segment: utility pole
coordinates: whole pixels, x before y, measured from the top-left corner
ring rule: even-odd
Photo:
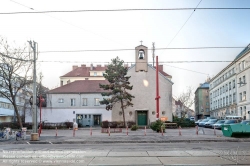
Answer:
[[[155,43],[154,42],[152,43],[153,47],[153,56],[152,54],[153,60],[153,66],[154,68],[154,63],[155,51],[155,44],[154,46]]]
[[[37,136],[34,136],[33,139],[31,135],[31,141],[32,139],[36,140],[38,139],[37,124],[37,110],[36,101],[37,97],[36,92],[36,45],[37,43],[35,41],[31,42],[33,41],[28,41],[28,44],[29,42],[31,48],[32,48],[34,56],[33,61],[34,65],[33,72],[33,93],[32,110],[32,134],[36,135],[37,133]]]

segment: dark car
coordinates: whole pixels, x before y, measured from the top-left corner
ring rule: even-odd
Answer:
[[[212,124],[212,128],[221,129],[221,125],[224,124],[225,120],[218,120],[216,123]]]
[[[245,120],[240,123],[242,124],[250,124],[250,120]]]
[[[218,120],[216,119],[210,119],[209,121],[205,123],[205,128],[212,128],[212,124],[216,123]]]
[[[231,119],[233,120],[227,120],[223,123],[226,124],[232,124],[240,122],[239,121],[235,119]]]
[[[200,122],[199,122],[198,126],[200,127],[204,127],[206,122],[210,121],[208,120],[210,119],[204,119]]]

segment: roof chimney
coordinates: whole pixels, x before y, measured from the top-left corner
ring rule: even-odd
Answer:
[[[97,67],[101,67],[101,65],[97,65]]]
[[[86,64],[82,64],[81,67],[86,67]]]
[[[93,70],[93,64],[91,62],[90,70]]]
[[[74,70],[79,67],[75,65],[73,65],[72,68],[72,70]]]

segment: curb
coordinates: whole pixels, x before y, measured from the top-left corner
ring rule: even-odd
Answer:
[[[66,141],[68,140],[60,141],[38,141],[14,142],[9,142],[9,144],[44,144],[103,144],[126,143],[134,143],[138,144],[145,143],[178,143],[182,142],[187,143],[192,143],[209,142],[250,142],[250,140],[249,139],[245,140],[237,139],[239,140],[226,139],[228,140],[171,140],[153,141],[152,140],[146,141]]]

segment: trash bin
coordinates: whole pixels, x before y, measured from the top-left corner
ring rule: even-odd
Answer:
[[[222,124],[221,130],[222,128],[223,135],[227,137],[231,137],[242,136],[243,132],[242,124],[224,124],[223,126]]]
[[[78,125],[75,121],[73,124],[73,130],[78,130]]]
[[[249,123],[247,124],[242,124],[243,132],[244,136],[246,136],[250,137],[250,124]]]

